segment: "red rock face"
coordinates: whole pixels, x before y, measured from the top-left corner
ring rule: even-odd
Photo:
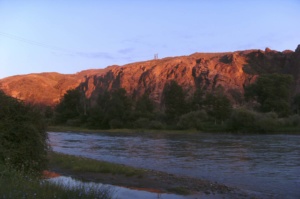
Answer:
[[[26,101],[51,105],[58,103],[61,97],[69,89],[77,88],[81,89],[92,102],[95,101],[98,95],[106,90],[111,90],[121,88],[125,88],[128,93],[134,97],[140,96],[146,92],[150,93],[151,98],[158,103],[161,103],[162,92],[166,83],[172,80],[176,80],[183,88],[188,96],[192,94],[196,88],[201,88],[207,91],[210,91],[222,86],[227,93],[234,91],[242,94],[244,90],[244,86],[254,82],[258,75],[268,73],[283,73],[292,74],[295,79],[295,91],[300,92],[300,46],[295,52],[289,51],[278,52],[268,48],[264,51],[258,50],[252,50],[223,53],[196,53],[189,56],[173,57],[129,64],[122,66],[112,66],[105,69],[83,71],[73,75],[64,75],[56,73],[44,73],[10,77],[0,80],[0,87],[8,94]]]
[[[67,90],[76,88],[84,81],[86,76],[90,76],[96,74],[100,74],[106,70],[104,69],[100,69],[96,70],[91,70],[83,71],[79,73],[71,75],[67,74],[51,73],[47,73],[33,74],[13,76],[5,78],[0,80],[0,89],[10,96],[14,97],[29,103],[47,105],[52,106],[58,103]]]

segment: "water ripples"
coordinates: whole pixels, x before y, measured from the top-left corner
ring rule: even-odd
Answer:
[[[49,141],[54,151],[83,156],[96,159],[125,164],[133,166],[164,171],[172,173],[186,175],[199,178],[203,178],[250,190],[271,194],[275,197],[287,196],[284,194],[289,193],[291,197],[300,198],[299,184],[300,174],[300,136],[294,135],[247,135],[207,134],[191,134],[187,135],[169,134],[164,135],[138,134],[89,134],[81,133],[49,132]]]

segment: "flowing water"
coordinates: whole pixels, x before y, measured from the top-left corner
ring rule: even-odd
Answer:
[[[241,135],[219,134],[158,134],[136,133],[125,134],[123,133],[101,133],[95,134],[60,132],[49,132],[49,141],[54,151],[81,156],[139,167],[157,170],[214,181],[259,194],[262,198],[300,198],[300,136],[296,135]]]

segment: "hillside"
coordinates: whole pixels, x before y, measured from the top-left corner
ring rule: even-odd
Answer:
[[[14,76],[8,77],[0,80],[0,88],[9,95],[29,102],[50,105],[55,105],[68,89],[80,88],[92,102],[97,98],[98,94],[106,90],[116,89],[121,87],[126,89],[128,93],[134,97],[141,96],[144,92],[148,92],[153,100],[160,104],[163,90],[166,83],[171,80],[176,80],[184,89],[187,96],[192,94],[196,88],[202,88],[205,90],[212,90],[220,86],[224,88],[228,95],[232,100],[238,93],[242,94],[244,90],[244,86],[253,82],[258,75],[266,73],[282,73],[294,75],[295,83],[294,92],[300,92],[300,44],[295,51],[288,50],[280,52],[266,48],[264,51],[260,50],[250,50],[220,53],[197,53],[187,56],[170,57],[161,59],[127,64],[123,66],[113,66],[102,69],[88,70],[73,74],[45,73]]]
[[[67,90],[77,88],[81,83],[85,81],[85,77],[90,76],[97,74],[105,73],[109,69],[107,68],[105,69],[101,69],[87,70],[74,74],[60,74],[55,72],[47,73],[42,73],[22,75],[13,76],[5,78],[0,80],[0,88],[7,94],[11,96],[25,101],[26,102],[38,104],[49,105],[51,106],[57,104],[61,98]]]

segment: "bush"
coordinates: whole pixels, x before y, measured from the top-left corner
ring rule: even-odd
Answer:
[[[280,119],[280,123],[282,126],[289,127],[296,127],[300,126],[300,115],[296,114],[294,115],[292,115],[286,118],[282,118]]]
[[[74,126],[79,127],[82,123],[80,119],[68,119],[65,124],[68,126]]]
[[[273,112],[269,112],[271,113],[264,113],[266,114],[260,113],[258,118],[257,119],[256,124],[257,126],[257,130],[260,132],[271,132],[275,131],[278,126],[279,126],[277,118],[277,114]]]
[[[112,119],[109,123],[111,129],[118,129],[123,128],[124,125],[122,121],[117,119]]]
[[[149,129],[151,129],[160,130],[165,129],[165,125],[159,121],[151,121],[149,124]]]
[[[269,113],[259,113],[241,108],[239,109],[234,109],[227,123],[227,126],[228,130],[236,132],[247,132],[262,133],[274,131],[278,126],[277,114],[273,112]]]
[[[31,171],[40,171],[44,169],[46,165],[46,158],[48,146],[47,143],[47,135],[45,129],[45,123],[42,116],[35,107],[24,104],[24,103],[6,95],[0,91],[0,164],[6,164],[18,170],[21,170],[26,172]]]
[[[136,120],[133,124],[134,128],[136,128],[141,129],[141,128],[145,129],[149,128],[149,122],[150,122],[148,118],[140,118]]]
[[[188,113],[181,116],[177,125],[178,128],[181,129],[192,129],[203,130],[204,122],[208,119],[208,115],[207,114],[204,110],[199,110],[201,111],[193,111]]]

